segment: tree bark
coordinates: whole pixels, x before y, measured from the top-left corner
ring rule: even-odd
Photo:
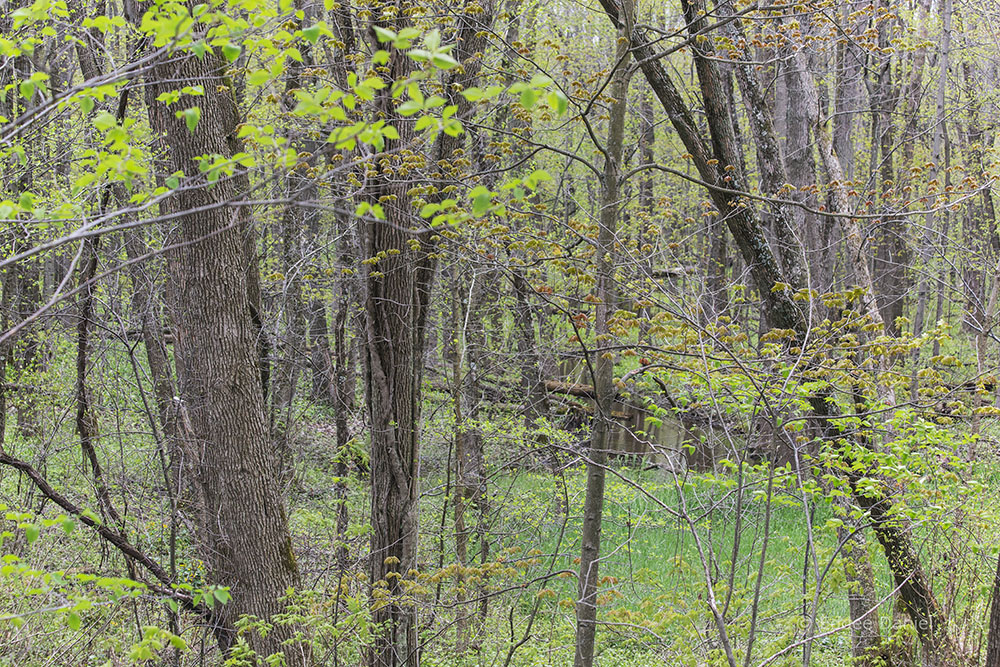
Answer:
[[[221,178],[210,186],[200,174],[197,159],[204,154],[233,155],[238,114],[235,100],[223,74],[226,68],[218,57],[179,52],[156,64],[149,77],[147,96],[151,126],[167,145],[167,169],[185,173],[185,183],[161,204],[161,211],[182,212],[179,239],[183,244],[171,265],[170,280],[177,308],[173,314],[180,400],[190,421],[188,449],[198,453],[196,481],[206,506],[197,521],[199,550],[207,564],[211,583],[231,587],[231,602],[220,608],[214,633],[225,652],[236,642],[235,622],[243,613],[267,620],[282,610],[285,590],[300,583],[285,511],[268,440],[260,347],[259,292],[256,263],[249,264],[248,208],[227,203],[245,195],[246,177]],[[156,97],[163,92],[194,84],[204,86],[205,95],[196,99],[202,111],[194,132]],[[293,636],[293,628],[279,625],[265,637],[252,637],[251,646],[263,656],[283,650],[288,665],[305,665],[308,658],[297,645],[282,647],[280,642]]]
[[[779,198],[790,180],[775,128],[775,118],[754,65],[745,60],[737,60],[733,65],[747,114],[756,152],[761,194],[774,198],[767,204],[772,216],[781,268],[796,286],[805,285],[805,277],[797,270],[802,264],[800,243],[796,241],[802,231],[800,211]],[[814,180],[807,166],[811,164],[811,154],[804,147],[790,146],[796,152],[789,163],[805,173],[795,173],[800,182],[793,182],[797,186],[811,184]],[[740,21],[734,20],[726,26],[727,32],[739,41],[746,41]],[[735,14],[730,0],[718,4],[719,17],[730,18]],[[695,23],[689,21],[689,33],[704,28],[702,19]],[[787,131],[791,136],[794,116],[791,112],[787,115]],[[798,108],[798,104],[790,104],[789,109]],[[787,97],[793,98],[791,88]]]
[[[992,590],[989,617],[989,628],[987,640],[987,649],[985,663],[985,667],[1000,667],[1000,558],[999,556]]]
[[[950,52],[951,30],[951,0],[945,0],[941,9],[942,13],[943,27],[939,58],[940,68],[938,86],[936,94],[936,125],[932,145],[932,166],[931,177],[935,181],[940,177],[944,146],[947,139],[947,134],[945,100]],[[935,216],[932,211],[925,218],[924,233],[919,245],[920,275],[916,307],[913,323],[913,333],[916,338],[925,330],[927,308],[930,297],[931,283],[933,279],[933,255],[932,250],[935,231]],[[911,382],[911,400],[917,400],[917,385],[916,368],[919,364],[920,350],[916,348],[910,356],[914,366]]]
[[[371,667],[417,666],[419,662],[415,608],[404,600],[403,578],[416,566],[420,407],[427,305],[436,269],[432,240],[414,214],[407,191],[411,183],[395,175],[401,159],[395,147],[404,147],[414,140],[412,124],[394,122],[400,118],[391,92],[394,80],[404,80],[412,70],[412,62],[403,51],[391,47],[384,88],[376,97],[374,110],[399,130],[399,140],[386,140],[384,156],[376,161],[377,172],[369,174],[364,199],[384,207],[385,219],[367,217],[362,226],[363,257],[382,259],[370,266],[364,279],[363,298],[365,314],[364,355],[366,398],[371,440],[371,549],[369,572],[372,587],[372,621],[380,625],[367,659]],[[401,18],[383,27],[398,31],[406,22]]]
[[[877,74],[872,93],[872,111],[874,119],[873,156],[877,145],[880,159],[869,177],[879,182],[875,189],[886,203],[881,209],[885,216],[876,230],[876,253],[873,265],[873,274],[877,290],[876,297],[888,334],[898,336],[900,331],[896,320],[903,315],[908,286],[906,272],[910,261],[905,220],[894,209],[893,200],[898,194],[894,164],[894,130],[893,115],[897,105],[898,95],[892,79],[892,54],[877,62]],[[892,21],[883,17],[878,23],[878,46],[888,51]],[[889,0],[881,0],[879,9],[887,12],[891,6]]]
[[[612,99],[609,111],[598,235],[595,256],[597,284],[594,318],[595,341],[588,360],[591,370],[596,401],[590,441],[578,582],[575,667],[589,667],[593,666],[597,618],[599,567],[604,498],[605,476],[610,434],[613,427],[612,409],[615,393],[612,376],[614,367],[613,353],[601,351],[602,346],[610,341],[609,320],[616,307],[615,273],[616,269],[616,244],[620,211],[620,191],[626,109],[629,79],[627,63],[628,49],[628,29],[619,29],[615,59],[617,67],[613,75],[610,93]]]

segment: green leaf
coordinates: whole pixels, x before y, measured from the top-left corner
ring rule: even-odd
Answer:
[[[424,49],[412,49],[406,54],[413,60],[419,62],[425,62],[433,57],[431,52]]]
[[[176,115],[179,118],[184,118],[188,130],[192,133],[194,132],[200,120],[200,107],[192,107],[182,111],[178,111]]]
[[[117,124],[116,118],[110,113],[106,111],[102,111],[95,117],[93,122],[96,128],[101,131],[106,131]]]
[[[210,49],[203,40],[200,40],[189,47],[199,60],[203,60],[205,55],[210,51]]]
[[[415,100],[408,100],[400,105],[397,109],[398,113],[403,116],[410,116],[422,109],[422,104]]]
[[[74,531],[76,523],[71,517],[64,517],[62,521],[62,527],[64,531],[67,535],[71,534]]]
[[[476,196],[473,201],[473,215],[480,216],[488,211],[492,202],[492,197],[490,193],[483,193]]]
[[[460,64],[452,56],[442,53],[434,53],[431,58],[434,65],[440,69],[447,70],[458,66]]]
[[[373,26],[372,28],[379,42],[383,43],[393,41],[396,39],[396,33],[390,30],[377,26]]]
[[[304,38],[312,44],[316,43],[321,33],[321,24],[316,24],[301,30],[302,34]]]
[[[231,594],[227,588],[217,588],[213,591],[215,599],[224,604],[229,602],[231,598]]]
[[[249,84],[253,86],[259,86],[268,82],[272,78],[269,72],[265,70],[259,69],[250,74],[247,79]]]
[[[223,54],[227,61],[231,63],[238,59],[242,51],[241,47],[230,42],[223,45],[222,50]]]
[[[531,88],[525,88],[521,93],[519,101],[521,106],[525,109],[532,109],[537,99],[537,93]]]
[[[26,539],[28,544],[32,544],[35,540],[36,541],[40,534],[40,528],[35,524],[25,524],[24,527]]]
[[[557,115],[561,116],[565,113],[568,107],[568,99],[565,94],[558,90],[550,93],[547,98],[549,107],[555,111]]]
[[[72,193],[76,194],[92,183],[96,179],[96,175],[92,172],[86,172],[76,180],[72,188]]]
[[[68,626],[71,630],[76,631],[80,629],[81,625],[81,620],[80,615],[74,612],[69,612],[66,617],[66,622]]]
[[[21,209],[25,211],[31,211],[34,207],[34,195],[29,192],[22,192],[19,198],[19,205]]]
[[[436,51],[439,49],[441,42],[440,30],[434,29],[426,33],[424,37],[424,43],[427,48],[432,51]]]
[[[180,99],[180,92],[175,90],[167,91],[157,96],[155,100],[162,102],[167,106],[169,106],[174,103]]]
[[[535,170],[524,181],[525,185],[533,190],[537,187],[537,184],[546,181],[551,181],[552,177],[548,173],[543,170]]]
[[[22,97],[26,99],[30,99],[34,94],[36,87],[35,83],[30,80],[24,80],[19,85],[19,91]]]
[[[95,105],[94,98],[87,96],[78,98],[78,103],[82,112],[85,114],[89,114],[93,109]]]

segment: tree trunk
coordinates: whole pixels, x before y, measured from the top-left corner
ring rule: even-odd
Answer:
[[[886,217],[876,229],[876,253],[873,268],[878,306],[882,314],[887,332],[891,335],[900,335],[897,319],[903,315],[906,295],[908,290],[906,271],[910,260],[907,239],[905,219],[893,212],[893,200],[898,193],[894,168],[894,131],[893,114],[896,108],[898,96],[892,78],[892,55],[887,55],[877,66],[877,74],[872,97],[875,134],[873,138],[873,155],[877,144],[880,159],[870,178],[881,182],[876,189],[886,202],[882,209]],[[880,48],[888,50],[892,23],[887,17],[878,22],[878,43]],[[888,10],[891,6],[888,0],[881,0],[880,7]]]
[[[932,179],[936,180],[940,177],[944,146],[947,136],[945,100],[950,51],[951,29],[951,0],[945,0],[942,10],[943,28],[939,59],[940,69],[936,100],[936,126],[932,146]],[[930,288],[933,273],[932,264],[932,249],[935,232],[935,215],[929,212],[925,218],[924,233],[919,246],[920,266],[920,278],[917,296],[916,310],[913,323],[913,332],[915,337],[920,335],[925,329],[926,312],[930,294]],[[911,354],[913,367],[911,382],[911,400],[917,400],[917,382],[916,373],[919,362],[920,350],[916,348]]]
[[[610,342],[609,320],[616,307],[615,273],[617,256],[615,249],[620,211],[620,188],[626,109],[629,78],[627,64],[628,48],[627,31],[619,30],[615,60],[618,67],[614,73],[610,93],[612,99],[609,115],[598,234],[595,256],[597,286],[594,318],[595,342],[588,356],[596,397],[590,442],[578,581],[576,642],[574,667],[589,667],[593,664],[597,618],[597,603],[606,464],[610,433],[613,426],[612,410],[615,394],[613,383],[613,352],[602,352],[602,347]]]
[[[199,546],[213,584],[230,587],[232,600],[219,609],[217,626],[213,629],[222,649],[228,651],[236,641],[235,622],[242,614],[252,614],[266,620],[282,610],[281,600],[287,588],[300,583],[286,516],[268,440],[259,340],[257,265],[249,263],[248,209],[225,204],[242,196],[246,178],[221,179],[210,186],[200,174],[197,158],[206,154],[233,155],[238,112],[224,76],[225,64],[215,56],[177,53],[152,68],[147,93],[151,127],[165,139],[169,172],[183,171],[187,183],[161,204],[161,211],[181,212],[179,240],[183,243],[171,265],[171,287],[177,308],[173,314],[180,400],[191,423],[187,448],[198,453],[196,482],[205,501],[205,511],[197,520]],[[201,105],[200,119],[194,132],[156,97],[164,92],[193,84],[204,86],[205,95],[194,99]],[[280,646],[295,630],[279,625],[265,637],[251,637],[251,645],[262,656],[284,650],[288,665],[304,665],[308,658],[298,646]]]
[[[989,630],[987,640],[987,650],[985,662],[985,667],[1000,667],[1000,556],[998,556],[997,568],[995,573],[991,597],[989,617]]]
[[[371,443],[371,549],[369,572],[372,587],[372,621],[380,626],[367,657],[370,667],[418,666],[419,662],[415,608],[403,600],[402,580],[417,564],[419,432],[427,305],[437,266],[430,236],[414,213],[407,192],[410,182],[395,175],[402,158],[394,148],[407,146],[414,138],[412,123],[396,122],[400,117],[396,110],[399,100],[392,95],[393,80],[405,79],[414,65],[405,53],[390,46],[385,88],[375,97],[375,111],[398,129],[399,139],[386,141],[384,157],[378,159],[375,173],[369,173],[364,200],[384,207],[385,219],[368,216],[362,224],[362,257],[381,259],[365,269],[363,299],[365,314],[364,354],[366,397]],[[398,31],[407,23],[400,6],[400,18],[383,26]]]

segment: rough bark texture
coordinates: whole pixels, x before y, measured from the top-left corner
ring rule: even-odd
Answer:
[[[791,279],[792,285],[804,285],[804,276],[795,273],[801,265],[801,245],[796,240],[803,226],[799,221],[801,211],[786,203],[784,198],[778,199],[789,180],[775,127],[774,113],[765,96],[765,89],[754,65],[747,60],[741,59],[733,64],[755,146],[761,193],[776,198],[768,205],[774,220],[774,227],[781,268]],[[728,32],[739,41],[745,39],[740,21],[733,21],[726,26]],[[735,14],[730,1],[718,4],[719,16],[730,17]],[[789,157],[789,167],[799,164],[793,160],[801,160],[799,152]],[[801,183],[792,181],[796,185],[812,185],[812,174],[807,172],[808,179]],[[793,116],[789,113],[787,130],[791,135]],[[789,104],[788,109],[797,108],[797,104]],[[811,154],[807,153],[808,162],[811,166]]]
[[[989,617],[989,629],[987,641],[987,649],[985,663],[985,667],[1000,667],[1000,558],[999,556],[995,575],[992,592]]]
[[[371,506],[372,528],[369,572],[372,584],[373,622],[383,624],[384,630],[377,634],[368,658],[371,667],[415,666],[419,663],[415,609],[403,599],[401,579],[416,566],[420,396],[427,304],[435,270],[429,237],[417,230],[420,222],[414,215],[407,193],[409,181],[395,176],[401,160],[399,149],[414,140],[410,124],[398,124],[399,140],[386,142],[384,158],[377,160],[378,171],[370,176],[364,196],[370,203],[384,202],[385,220],[367,219],[362,230],[363,256],[384,258],[369,267],[364,283],[366,396],[371,438]],[[376,99],[377,110],[390,123],[398,117],[390,90],[392,81],[405,79],[413,65],[403,52],[392,49],[385,79],[388,86]],[[390,29],[399,30],[402,25],[389,25]]]
[[[367,403],[371,434],[371,472],[372,532],[370,571],[373,588],[373,621],[384,624],[385,632],[379,633],[367,659],[373,667],[419,664],[415,610],[404,598],[400,579],[416,566],[420,404],[428,302],[436,270],[433,234],[414,213],[407,191],[413,183],[404,176],[411,168],[404,163],[406,149],[415,138],[410,122],[396,122],[399,99],[392,96],[392,82],[405,79],[414,64],[402,51],[390,48],[389,62],[383,75],[388,85],[375,99],[376,112],[398,128],[399,139],[387,142],[374,174],[370,174],[364,196],[369,202],[383,205],[386,220],[371,219],[363,226],[363,256],[382,258],[370,267],[365,283]],[[480,22],[464,16],[453,55],[464,65],[450,74],[446,92],[468,84],[481,65],[479,59],[470,59],[484,35]],[[430,175],[439,189],[452,177],[441,161],[449,162],[464,139],[442,133],[434,147],[435,164],[443,171]],[[464,97],[456,97],[456,117],[465,118],[470,107]],[[402,18],[383,26],[398,31],[407,22]],[[400,1],[395,15],[405,17],[407,4]],[[487,9],[484,21],[493,16]]]
[[[876,254],[873,265],[873,273],[877,290],[877,301],[888,332],[893,335],[899,335],[896,319],[902,316],[908,287],[906,272],[910,259],[907,241],[905,220],[894,209],[892,201],[897,195],[894,153],[895,149],[893,115],[899,98],[897,87],[893,85],[892,68],[893,57],[889,54],[877,64],[877,76],[872,91],[873,133],[873,146],[878,145],[879,161],[873,168],[871,178],[881,182],[876,188],[887,203],[882,211],[886,217],[876,229]],[[886,18],[878,22],[878,47],[888,50],[892,22]],[[880,6],[889,9],[892,5],[886,0],[882,0]]]
[[[714,158],[706,146],[690,112],[673,81],[657,57],[656,50],[646,37],[634,30],[631,36],[632,53],[687,151],[701,179],[709,190],[710,197],[722,216],[748,266],[755,287],[767,293],[761,293],[765,319],[777,327],[801,321],[801,314],[788,289],[773,289],[777,283],[788,284],[765,237],[759,218],[751,205],[732,190],[740,185],[727,178],[723,165],[713,163]],[[602,6],[616,27],[620,24],[618,6],[610,0],[601,0]],[[735,145],[725,148],[727,155],[736,155]]]
[[[179,53],[153,68],[147,94],[151,125],[167,146],[167,169],[185,173],[185,183],[162,205],[168,212],[188,211],[181,219],[179,239],[183,244],[171,265],[172,302],[179,305],[173,316],[180,400],[191,423],[186,448],[196,454],[197,483],[206,506],[197,522],[200,551],[207,564],[211,583],[231,587],[232,602],[220,608],[215,632],[224,651],[235,642],[234,623],[241,614],[252,614],[266,620],[282,609],[280,600],[288,587],[298,585],[299,578],[288,529],[285,506],[276,478],[275,463],[269,450],[259,343],[260,329],[255,300],[259,294],[255,264],[248,265],[247,209],[226,203],[245,195],[240,189],[246,178],[221,178],[210,188],[199,173],[197,158],[205,154],[233,155],[238,117],[235,100],[225,80],[223,63],[215,57]],[[193,132],[155,97],[163,92],[194,84],[204,85],[205,95],[196,99],[201,108],[201,119]],[[290,627],[278,627],[265,638],[251,638],[251,644],[263,656],[279,650],[281,641],[292,636]],[[287,664],[302,665],[306,660],[296,647],[285,647]]]

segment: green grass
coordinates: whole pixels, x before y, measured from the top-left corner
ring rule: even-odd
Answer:
[[[808,512],[791,477],[776,485],[771,504],[770,530],[764,536],[765,480],[759,472],[747,476],[739,545],[733,560],[736,517],[731,477],[690,479],[682,496],[692,523],[669,513],[682,507],[676,483],[661,472],[620,469],[625,481],[609,474],[604,517],[601,570],[603,603],[598,617],[607,623],[598,634],[599,664],[714,664],[720,660],[718,634],[707,605],[709,577],[721,608],[729,596],[726,630],[739,657],[745,649],[762,548],[766,537],[767,551],[761,579],[754,664],[802,638],[806,620],[816,603],[816,631],[834,630],[850,622],[843,566],[837,555],[837,531],[826,522],[836,515],[827,497],[811,497]],[[550,571],[575,571],[585,480],[584,469],[578,467],[566,473],[569,510],[562,542],[557,541],[564,519],[554,498],[559,488],[553,475],[519,470],[493,479],[494,488],[510,490],[491,530],[499,543],[492,552],[510,549],[505,561],[516,565],[517,574],[491,584],[498,589],[541,577]],[[521,628],[541,593],[531,650],[520,649],[512,665],[562,664],[572,659],[573,607],[576,591],[576,577],[564,576],[531,585],[512,600],[509,592],[498,604],[513,606],[514,629]],[[917,524],[914,534],[942,602],[971,613],[969,623],[980,626],[988,592],[971,583],[987,581],[994,563],[988,558],[964,557],[949,570],[941,566],[950,542],[971,545],[973,522],[951,533],[929,523]],[[813,642],[813,665],[840,665],[850,652],[850,633],[845,630]],[[868,543],[880,598],[887,596],[893,587],[878,544]],[[499,655],[511,640],[509,624],[497,624],[492,652]],[[424,527],[440,519],[440,497],[423,505]],[[892,629],[892,606],[886,603],[879,614],[883,637]],[[424,535],[424,550],[438,548],[439,532],[433,529]],[[801,648],[786,656],[790,664],[801,664]],[[974,541],[987,544],[988,534],[979,532]],[[991,478],[996,474],[985,466],[981,470]],[[980,499],[989,505],[995,493]]]

